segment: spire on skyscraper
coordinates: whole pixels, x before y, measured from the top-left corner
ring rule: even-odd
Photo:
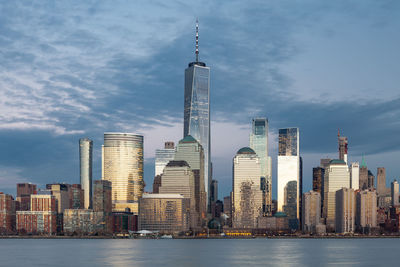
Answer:
[[[199,50],[198,39],[199,35],[198,30],[199,26],[198,22],[198,18],[196,18],[196,48],[195,52],[196,56],[196,62],[199,62],[198,58],[199,56]]]
[[[362,154],[362,160],[360,168],[361,167],[368,167],[366,165],[365,158],[364,154]]]

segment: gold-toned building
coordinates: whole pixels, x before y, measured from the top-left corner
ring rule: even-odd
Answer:
[[[138,213],[138,204],[143,192],[144,187],[143,176],[143,136],[129,133],[104,133],[104,144],[102,147],[102,179],[107,180],[112,182],[112,193],[113,211],[124,211],[128,208],[134,213]]]
[[[189,222],[190,200],[182,195],[180,194],[144,194],[140,200],[139,211],[139,222],[138,224],[139,230],[159,231],[162,233],[173,233],[185,231],[189,230]]]

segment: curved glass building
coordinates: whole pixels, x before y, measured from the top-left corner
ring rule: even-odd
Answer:
[[[129,133],[104,133],[104,144],[102,147],[102,179],[107,180],[112,182],[112,193],[113,211],[124,211],[127,207],[134,213],[138,213],[138,203],[143,193],[144,188],[143,175],[143,136]]]
[[[93,141],[87,138],[83,138],[79,140],[79,145],[80,167],[80,179],[81,187],[84,191],[84,209],[88,209],[92,208],[92,163],[93,145]]]

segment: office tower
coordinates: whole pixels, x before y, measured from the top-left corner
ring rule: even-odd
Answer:
[[[209,200],[209,189],[212,177],[211,168],[211,157],[210,128],[210,69],[204,62],[200,62],[198,57],[199,53],[198,46],[198,23],[196,23],[196,60],[190,63],[185,71],[184,111],[184,137],[190,135],[196,139],[201,145],[204,150],[204,176],[206,197],[207,205]]]
[[[366,165],[364,156],[363,155],[359,171],[359,189],[362,190],[368,189],[368,170],[367,165]]]
[[[233,160],[233,194],[232,205],[233,221],[232,219],[233,228],[257,228],[257,218],[263,215],[262,208],[263,192],[261,188],[261,166],[259,159],[254,150],[248,147],[244,147],[239,150]]]
[[[180,194],[143,194],[143,196],[140,200],[138,222],[138,226],[139,230],[159,231],[164,234],[170,234],[189,230],[190,223],[189,222],[190,215],[189,214],[190,199],[186,198]]]
[[[355,190],[358,190],[359,188],[360,174],[360,170],[359,163],[357,162],[352,162],[350,168],[350,187]]]
[[[164,143],[164,149],[156,149],[155,156],[155,176],[163,174],[162,173],[164,168],[168,163],[170,161],[174,159],[175,152],[174,143],[174,142],[169,141]]]
[[[84,209],[88,209],[92,207],[92,172],[93,150],[93,141],[88,138],[83,138],[79,140],[79,145],[80,167],[80,181],[82,188],[84,191]]]
[[[104,180],[95,180],[94,183],[93,207],[94,212],[100,212],[111,213],[112,211],[112,184],[110,181]]]
[[[56,198],[58,209],[57,207],[57,212],[59,213],[63,213],[65,209],[69,209],[70,207],[70,198],[69,189],[70,185],[68,184],[46,184],[46,189],[50,190],[52,195]]]
[[[193,172],[194,176],[195,187],[196,211],[202,221],[205,219],[207,211],[206,207],[207,200],[206,189],[207,185],[205,181],[204,170],[204,151],[202,147],[198,141],[188,134],[186,137],[179,141],[178,145],[176,147],[176,151],[174,160],[181,161],[186,161]]]
[[[355,194],[353,189],[345,188],[336,191],[336,208],[335,206],[336,214],[336,224],[335,222],[336,233],[353,233],[355,229]]]
[[[374,183],[375,177],[371,171],[369,169],[368,171],[368,189],[373,189],[375,188]]]
[[[9,234],[11,234],[15,232],[16,214],[15,202],[12,196],[4,193],[0,191],[0,235]]]
[[[104,133],[104,144],[102,147],[102,179],[110,181],[112,184],[112,191],[113,211],[125,211],[128,207],[132,213],[138,213],[138,202],[143,193],[144,188],[143,175],[143,136],[127,133]]]
[[[26,211],[30,210],[30,203],[31,195],[37,193],[37,185],[29,183],[17,183],[17,194],[16,201],[19,202],[19,206],[18,210],[22,211]]]
[[[348,146],[348,141],[347,137],[340,136],[340,132],[338,129],[338,136],[339,154],[339,159],[345,161],[346,165],[348,162],[347,163]]]
[[[161,180],[161,185],[159,189],[159,194],[181,194],[185,198],[189,199],[190,203],[190,226],[194,228],[201,226],[198,213],[196,209],[195,184],[195,180],[194,175],[189,165],[186,161],[179,160],[173,160],[175,161],[170,161],[164,169]]]
[[[296,229],[298,228],[297,215],[297,181],[291,181],[286,184],[286,185],[284,189],[284,203],[283,210],[284,212],[287,216],[289,221],[289,225],[291,229]]]
[[[398,206],[399,204],[399,184],[395,179],[391,184],[391,194],[392,202],[392,206]]]
[[[84,190],[82,190],[81,185],[82,184],[74,184],[69,187],[69,197],[70,203],[69,208],[72,209],[84,209]]]
[[[279,140],[278,163],[277,179],[278,199],[278,211],[283,211],[283,206],[285,201],[284,194],[284,189],[288,182],[293,181],[297,181],[297,195],[296,199],[297,205],[297,218],[300,219],[300,191],[300,183],[301,185],[300,176],[300,167],[299,144],[299,128],[287,128],[285,129],[279,129]]]
[[[211,214],[214,219],[216,212],[216,203],[218,200],[218,181],[213,179],[211,182],[210,189],[210,202]]]
[[[386,171],[384,167],[378,167],[377,170],[377,192],[378,196],[383,196],[388,194],[389,193],[389,189],[386,186]]]
[[[326,158],[322,159],[320,159],[320,167],[326,169],[332,159]]]
[[[321,216],[321,194],[313,190],[303,194],[302,199],[303,197],[302,214],[303,218],[302,220],[303,224],[302,227],[303,231],[307,232],[312,233],[316,232],[316,227],[320,224]]]
[[[335,219],[336,191],[342,188],[350,188],[350,174],[348,166],[343,160],[336,160],[332,160],[325,170],[324,183],[324,196],[323,217],[326,218],[326,222],[327,230],[331,230],[331,231],[335,229]]]
[[[225,196],[223,200],[223,205],[224,215],[225,213],[228,217],[226,221],[226,225],[229,227],[231,227],[232,219],[232,200],[231,196]]]
[[[250,135],[250,146],[256,153],[259,158],[260,162],[261,170],[261,176],[265,178],[262,180],[263,196],[263,211],[264,215],[272,215],[272,163],[271,159],[268,155],[268,120],[265,118],[254,118],[252,121],[252,131]]]
[[[57,211],[58,209],[56,197],[52,195],[50,191],[45,191],[40,194],[35,195],[31,195],[31,209],[28,211],[16,211],[16,225],[17,231],[21,233],[38,234],[46,234],[51,235],[57,233]]]
[[[161,185],[161,175],[157,175],[154,177],[153,184],[153,193],[159,193],[159,188]]]
[[[369,233],[371,229],[377,227],[377,195],[375,190],[365,190],[357,192],[356,203],[356,226],[359,231],[363,233]]]
[[[325,171],[325,169],[320,167],[317,167],[313,168],[313,189],[312,189],[314,192],[323,193],[323,179]]]

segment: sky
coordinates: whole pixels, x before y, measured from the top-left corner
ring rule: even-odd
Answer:
[[[276,196],[277,133],[279,128],[300,127],[300,150],[304,165],[304,191],[311,190],[312,168],[318,166],[321,158],[337,158],[337,128],[349,139],[349,161],[360,161],[363,154],[370,170],[376,175],[376,167],[386,167],[387,183],[400,176],[400,52],[400,15],[400,2],[395,0],[333,1],[290,0],[274,1],[43,1],[0,1],[0,191],[15,194],[16,182],[32,182],[42,187],[51,182],[79,183],[79,138],[88,137],[94,140],[94,179],[101,179],[101,148],[104,132],[130,132],[144,135],[145,179],[146,191],[150,191],[153,179],[155,149],[162,148],[165,141],[179,141],[183,136],[183,98],[184,70],[195,57],[195,20],[199,20],[200,59],[211,68],[211,154],[214,170],[213,176],[219,183],[219,198],[229,194],[232,182],[232,159],[240,148],[248,145],[252,117],[268,117],[270,154],[273,160],[273,196]]]

